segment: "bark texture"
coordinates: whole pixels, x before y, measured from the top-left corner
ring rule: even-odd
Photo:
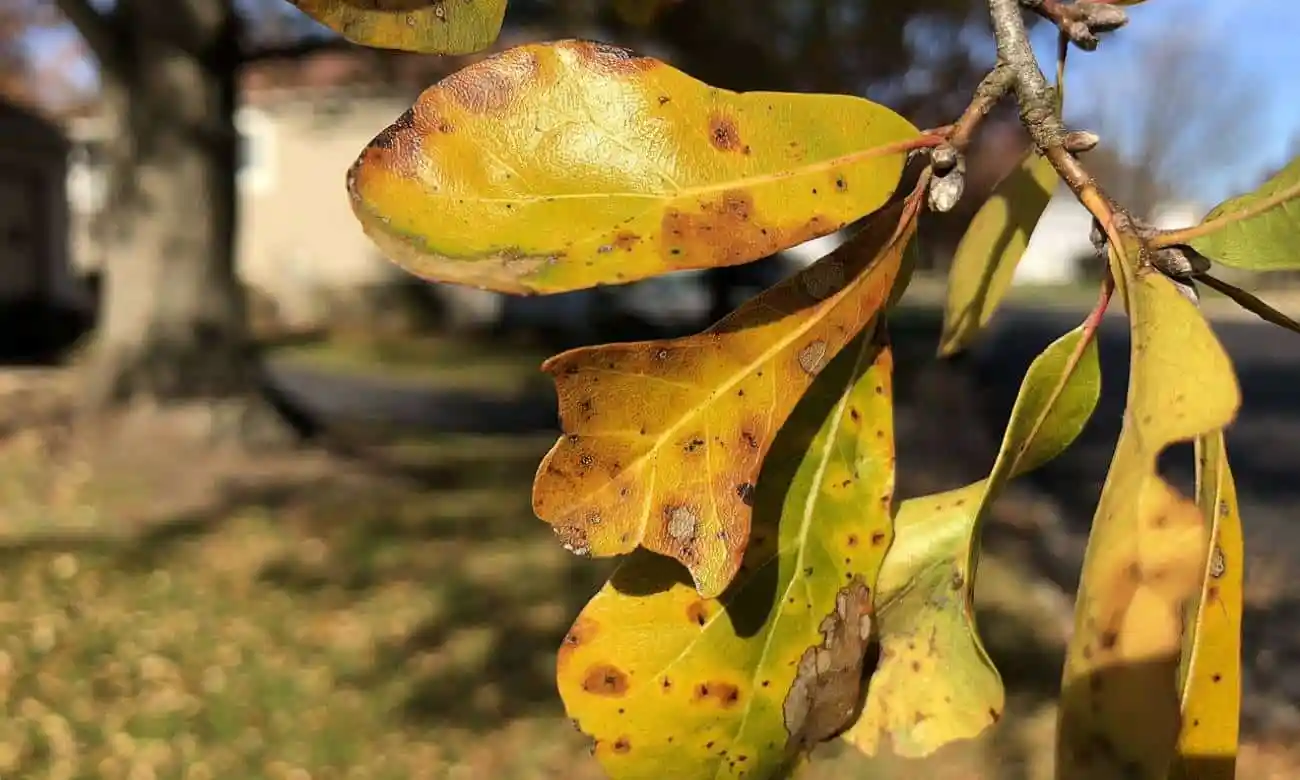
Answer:
[[[104,272],[100,319],[87,365],[86,402],[93,411],[145,404],[159,409],[182,408],[209,417],[208,430],[220,436],[233,432],[242,438],[281,439],[286,428],[260,393],[260,374],[248,332],[245,293],[236,276],[234,243],[237,213],[238,136],[234,123],[240,55],[239,17],[231,0],[120,0],[109,14],[82,21],[97,28],[86,39],[99,42],[105,95],[116,126],[112,146],[111,198],[104,236],[112,245]]]

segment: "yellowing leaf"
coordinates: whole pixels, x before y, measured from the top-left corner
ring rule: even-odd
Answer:
[[[750,301],[704,333],[686,338],[582,348],[556,355],[543,366],[556,380],[563,437],[541,463],[534,486],[533,507],[571,550],[598,556],[628,553],[639,545],[677,559],[690,570],[699,593],[710,598],[722,592],[738,569],[750,532],[754,486],[767,449],[804,391],[832,358],[881,310],[894,288],[915,223],[917,197],[881,211],[862,232],[827,257]]]
[[[846,735],[846,739],[871,755],[888,745],[896,754],[910,758],[928,755],[951,741],[975,737],[1000,717],[1005,702],[1002,683],[978,636],[972,601],[977,564],[979,528],[988,508],[1011,477],[1032,469],[1055,457],[1077,437],[1095,408],[1100,392],[1100,372],[1095,339],[1085,341],[1082,326],[1050,345],[1028,370],[990,478],[960,489],[904,502],[895,520],[895,538],[884,563],[876,589],[876,606],[881,649],[879,666],[872,676],[862,717]]]
[[[331,0],[288,0],[306,14],[353,42],[372,47],[441,54],[467,54],[487,48],[498,38],[508,0]]]
[[[1024,253],[1037,222],[1046,208],[1059,179],[1049,161],[1031,149],[1018,165],[996,187],[988,200],[975,215],[957,248],[950,271],[942,337],[939,352],[946,357],[967,348],[978,333],[986,326],[1009,287],[1016,267]]]
[[[1111,254],[1132,323],[1131,376],[1122,430],[1090,533],[1077,600],[1074,632],[1068,648],[1058,729],[1057,762],[1059,780],[1102,779],[1165,780],[1179,732],[1179,694],[1176,679],[1185,606],[1200,585],[1207,553],[1204,520],[1194,504],[1180,495],[1155,472],[1158,454],[1171,444],[1220,430],[1234,419],[1241,397],[1230,361],[1206,321],[1163,275],[1137,263],[1142,253],[1131,240]]]
[[[1182,724],[1170,780],[1233,780],[1240,725],[1241,685],[1241,637],[1243,602],[1244,545],[1235,485],[1228,463],[1222,432],[1197,439],[1197,473],[1198,507],[1209,521],[1209,552],[1204,567],[1200,592],[1187,611],[1190,626],[1185,635],[1179,678],[1182,694]]]
[[[754,533],[738,577],[720,599],[701,598],[681,577],[681,569],[672,561],[640,551],[629,558],[579,615],[560,650],[557,677],[567,712],[595,742],[595,755],[612,780],[701,780],[727,777],[760,780],[777,776],[805,751],[845,727],[860,703],[862,667],[871,625],[871,591],[891,537],[890,514],[894,476],[891,375],[893,362],[880,325],[848,347],[822,374],[779,435],[751,497],[756,504]]]
[[[1297,158],[1253,192],[1227,200],[1211,211],[1199,227],[1187,231],[1198,235],[1187,243],[1203,255],[1224,265],[1260,271],[1300,270],[1300,203],[1295,202],[1300,195],[1300,158]]]
[[[566,41],[517,47],[463,69],[426,91],[414,107],[367,146],[347,178],[353,207],[366,232],[389,257],[417,276],[511,293],[554,293],[645,278],[671,271],[746,263],[840,228],[884,205],[898,184],[908,150],[920,135],[910,123],[885,107],[852,96],[733,92],[712,88],[659,61],[600,43]]]

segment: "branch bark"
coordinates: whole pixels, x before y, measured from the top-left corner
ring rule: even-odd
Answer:
[[[1022,6],[1046,19],[1057,27],[1063,35],[1080,48],[1090,51],[1095,49],[1099,42],[1096,34],[1113,31],[1125,25],[1129,19],[1123,9],[1103,2],[1090,2],[1084,1],[1067,4],[1061,0],[1019,0]]]
[[[1042,71],[1030,44],[1019,0],[988,0],[997,46],[999,66],[1012,72],[1012,88],[1019,104],[1021,120],[1035,144],[1082,203],[1110,233],[1115,230],[1117,217],[1131,225],[1131,218],[1105,194],[1075,156],[1066,148],[1067,130],[1056,108],[1055,91]]]

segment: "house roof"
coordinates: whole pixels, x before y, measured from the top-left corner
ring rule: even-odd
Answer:
[[[0,138],[4,139],[5,145],[14,144],[29,149],[47,150],[51,152],[62,154],[66,151],[68,144],[65,134],[60,126],[36,112],[0,97]]]

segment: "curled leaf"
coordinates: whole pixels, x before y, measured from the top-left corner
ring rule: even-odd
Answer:
[[[1215,207],[1197,227],[1182,231],[1171,231],[1174,236],[1184,232],[1195,236],[1185,242],[1210,259],[1227,266],[1259,271],[1300,270],[1300,204],[1296,200],[1300,195],[1300,158],[1297,158],[1251,193],[1232,198]]]
[[[534,486],[533,507],[571,550],[598,556],[622,554],[641,546],[677,559],[688,568],[700,593],[709,598],[722,592],[738,569],[750,532],[753,486],[771,443],[806,388],[855,334],[878,315],[891,296],[903,266],[904,252],[914,232],[917,197],[878,212],[869,225],[830,255],[745,304],[704,333],[686,338],[578,348],[552,358],[542,367],[556,379],[563,436],[541,464]]]
[[[1252,294],[1229,283],[1207,274],[1199,274],[1195,279],[1226,296],[1245,309],[1255,314],[1265,321],[1294,332],[1300,333],[1300,324]]]
[[[1051,163],[1031,149],[1018,165],[996,187],[988,200],[976,213],[957,248],[948,277],[948,291],[939,353],[944,356],[952,355],[966,348],[987,324],[1008,290],[1016,267],[1025,251],[1036,224],[1045,210],[1059,180]]]
[[[595,742],[595,755],[613,780],[746,778],[752,780],[776,777],[809,748],[847,726],[860,703],[863,660],[871,628],[872,590],[891,535],[890,513],[894,476],[890,350],[883,340],[883,324],[872,334],[863,334],[823,371],[781,432],[749,497],[755,505],[755,527],[740,573],[721,598],[700,598],[671,561],[640,551],[629,558],[577,618],[560,651],[557,682],[568,713]]]
[[[498,38],[503,22],[508,0],[288,0],[297,8],[350,41],[372,47],[438,54],[467,54],[486,49]]]
[[[1205,320],[1165,276],[1139,263],[1141,248],[1131,239],[1112,249],[1112,264],[1132,322],[1131,377],[1122,430],[1092,525],[1077,598],[1074,632],[1067,651],[1057,742],[1058,777],[1062,780],[1112,780],[1117,777],[1165,780],[1181,726],[1177,670],[1181,649],[1185,606],[1200,586],[1207,553],[1204,521],[1195,504],[1179,495],[1156,471],[1157,456],[1169,445],[1221,430],[1235,417],[1241,396],[1230,360]]]
[[[876,592],[877,626],[881,644],[880,662],[871,679],[863,715],[845,737],[869,755],[880,752],[886,744],[902,757],[924,757],[952,741],[975,737],[1001,716],[1005,698],[1000,677],[979,639],[973,608],[973,593],[977,567],[979,529],[986,512],[1010,478],[1037,467],[1058,455],[1078,436],[1094,410],[1100,394],[1100,370],[1095,340],[1081,326],[1050,345],[1029,367],[1011,416],[997,460],[988,478],[964,488],[904,502],[895,520],[895,539],[882,568]]]
[[[1241,636],[1243,605],[1244,547],[1236,489],[1229,465],[1222,431],[1197,438],[1197,502],[1203,516],[1210,520],[1207,532],[1209,553],[1204,564],[1200,590],[1187,609],[1188,622],[1178,676],[1182,697],[1182,723],[1170,780],[1233,780],[1240,727],[1241,689]]]
[[[882,207],[899,183],[908,148],[920,134],[909,122],[883,106],[850,96],[770,93],[738,93],[712,88],[657,60],[607,45],[578,41],[519,46],[469,66],[425,91],[413,108],[383,132],[363,152],[347,177],[352,206],[365,231],[389,257],[416,276],[510,293],[554,293],[637,280],[677,270],[743,264],[836,230]]]

